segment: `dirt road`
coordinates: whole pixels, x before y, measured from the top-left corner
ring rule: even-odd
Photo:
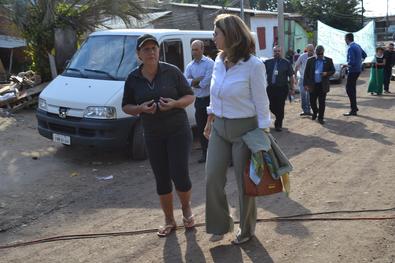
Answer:
[[[0,245],[59,235],[128,231],[158,227],[162,222],[162,216],[155,190],[153,176],[148,162],[130,162],[121,150],[99,150],[92,148],[65,147],[38,136],[33,110],[21,112],[10,117],[0,117]],[[272,132],[292,162],[295,168],[291,175],[292,191],[289,198],[282,194],[258,199],[258,218],[340,210],[385,209],[395,207],[394,183],[395,177],[395,95],[372,96],[367,93],[367,72],[360,78],[358,90],[359,115],[355,117],[345,117],[341,115],[348,110],[348,102],[343,85],[333,85],[327,99],[326,122],[323,126],[307,118],[299,117],[300,108],[298,103],[287,104],[283,132]],[[327,262],[395,262],[395,220],[382,221],[323,221],[269,222],[257,224],[256,238],[247,244],[240,246],[231,245],[232,234],[227,235],[224,240],[212,244],[202,226],[191,232],[178,231],[168,238],[160,239],[154,234],[64,241],[0,250],[0,262],[288,262],[292,263]],[[193,183],[192,203],[197,222],[204,222],[205,182],[204,165],[196,163],[201,153],[195,148],[190,157],[190,171]],[[237,192],[233,172],[229,169],[227,192],[232,212],[237,219]],[[319,217],[382,217],[395,215],[393,210],[388,212],[323,215]],[[176,216],[181,225],[180,205],[176,201]],[[395,92],[395,82],[391,88]],[[113,179],[105,180],[110,175]]]

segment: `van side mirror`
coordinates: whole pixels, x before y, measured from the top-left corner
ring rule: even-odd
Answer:
[[[70,59],[69,59],[67,60],[66,60],[64,64],[64,68],[67,68],[70,62]]]

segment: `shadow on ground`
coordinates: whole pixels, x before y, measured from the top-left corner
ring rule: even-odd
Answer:
[[[320,136],[310,135],[305,135],[291,131],[285,128],[284,127],[283,132],[279,133],[274,132],[273,135],[276,139],[281,148],[289,159],[290,158],[297,156],[306,151],[312,148],[321,148],[329,152],[336,154],[341,153],[341,151],[338,147],[337,143],[333,141],[324,138]]]
[[[230,244],[228,245],[221,245],[210,249],[211,254],[213,262],[218,263],[239,262],[243,262],[243,258],[242,253],[243,252],[247,255],[250,261],[255,263],[262,262],[269,263],[274,262],[272,258],[267,251],[260,241],[260,240],[255,237],[247,243],[238,246]]]
[[[380,120],[362,115],[357,115],[359,116],[354,116],[350,119],[345,120],[328,118],[324,127],[328,129],[331,133],[356,139],[368,139],[377,141],[379,143],[386,145],[393,145],[393,142],[386,136],[382,134],[374,132],[368,129],[367,130],[367,125],[363,123],[363,119],[362,118],[376,121],[380,121]],[[390,125],[395,123],[393,121],[385,120],[381,120],[382,122]],[[350,133],[350,130],[356,131],[354,133]]]
[[[311,211],[299,203],[286,196],[284,192],[272,195],[263,197],[257,197],[257,207],[269,212],[270,212],[276,216],[281,217],[289,216],[294,215],[311,213]],[[296,221],[291,223],[289,222],[276,222],[275,231],[279,234],[284,235],[288,235],[302,239],[308,237],[310,234],[309,230],[303,224]]]

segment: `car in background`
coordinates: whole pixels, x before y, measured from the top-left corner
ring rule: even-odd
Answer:
[[[363,69],[368,68],[370,68],[372,65],[374,61],[374,56],[369,56],[365,58],[362,64],[363,68]]]
[[[340,84],[345,77],[346,77],[347,73],[347,67],[344,67],[345,64],[343,63],[335,63],[334,61],[335,73],[330,77],[330,81],[332,81],[336,82]]]

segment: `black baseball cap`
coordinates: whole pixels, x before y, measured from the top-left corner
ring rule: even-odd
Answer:
[[[153,35],[149,34],[145,34],[141,36],[137,39],[137,44],[136,49],[139,50],[147,41],[151,41],[155,42],[155,43],[159,48],[159,44],[157,40]]]

